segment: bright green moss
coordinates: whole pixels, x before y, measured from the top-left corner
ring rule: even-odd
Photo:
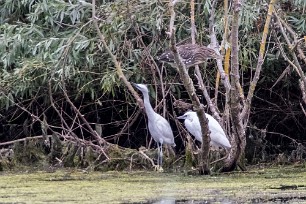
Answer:
[[[178,200],[184,199],[205,200],[219,202],[226,200],[244,202],[258,201],[262,202],[271,201],[276,198],[281,197],[285,198],[294,197],[299,198],[306,194],[306,189],[305,185],[306,177],[306,172],[304,168],[284,167],[279,167],[258,169],[245,172],[238,172],[213,176],[185,176],[181,174],[162,173],[152,172],[109,172],[105,173],[95,172],[83,172],[80,170],[72,170],[68,169],[54,172],[54,173],[39,172],[29,173],[2,173],[0,176],[0,200],[4,203],[12,202],[43,203],[47,202],[56,203],[111,203],[134,202],[142,202],[164,198],[172,198]]]

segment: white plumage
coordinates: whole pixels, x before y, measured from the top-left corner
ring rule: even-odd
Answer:
[[[162,155],[163,157],[162,149],[162,145],[165,144],[169,144],[173,146],[175,146],[174,138],[172,130],[170,125],[168,121],[160,115],[155,112],[152,107],[149,100],[149,92],[147,86],[143,84],[138,84],[132,83],[136,88],[142,92],[144,100],[145,111],[147,115],[148,119],[148,125],[149,131],[151,135],[157,144],[158,148],[158,158],[157,163],[161,168],[162,164]]]
[[[210,144],[213,148],[214,149],[218,149],[219,147],[223,147],[227,149],[231,148],[230,142],[229,141],[226,136],[224,131],[218,122],[210,115],[205,113],[206,116],[208,120],[208,127],[210,131],[210,137],[211,139]],[[202,136],[200,124],[198,117],[196,112],[192,111],[188,111],[183,115],[177,118],[186,120],[184,122],[185,126],[190,133],[194,136],[196,140],[202,142]]]

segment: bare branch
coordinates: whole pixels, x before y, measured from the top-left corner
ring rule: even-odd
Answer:
[[[209,19],[209,30],[211,43],[211,48],[215,50],[216,53],[220,55],[220,53],[218,47],[219,47],[217,41],[216,34],[214,30],[215,23],[214,22],[214,3],[217,1],[214,1],[212,5],[211,15]],[[223,84],[225,88],[227,93],[229,93],[230,89],[230,84],[228,75],[226,75],[224,70],[223,68],[222,61],[221,59],[217,59],[217,63],[218,69],[220,73],[222,81]]]
[[[306,118],[306,112],[301,102],[300,105],[300,106]],[[303,95],[303,99],[305,104],[306,104],[306,96],[304,93]]]
[[[284,76],[290,72],[290,66],[287,66],[286,68],[278,78],[275,83],[274,83],[270,89],[271,91],[275,85],[284,78]]]
[[[195,92],[195,89],[192,80],[188,74],[185,64],[182,63],[182,60],[177,50],[174,31],[173,27],[170,33],[170,40],[171,46],[170,46],[173,53],[175,62],[177,66],[180,77],[183,82],[184,86],[186,89],[193,104],[194,108],[198,115],[201,127],[203,140],[202,143],[202,148],[201,156],[202,156],[199,167],[200,167],[200,174],[209,174],[210,172],[208,160],[209,150],[210,136],[209,138],[208,120],[205,115],[204,108]],[[174,25],[175,16],[174,7],[174,6],[171,1],[169,4],[169,8],[171,15],[170,30],[172,25]]]
[[[304,84],[300,79],[299,81],[299,85],[302,93],[302,98],[305,105],[306,103],[306,92]],[[303,110],[304,112],[304,109]]]
[[[5,142],[0,143],[0,146],[2,146],[14,144],[20,142],[31,140],[33,140],[44,139],[44,135],[40,135],[42,136],[37,136],[27,137],[11,141]],[[47,138],[51,138],[53,136],[51,135],[47,135]]]
[[[274,10],[274,5],[276,1],[277,0],[271,0],[269,6],[268,12],[266,20],[262,37],[260,47],[256,70],[253,78],[250,84],[250,85],[245,105],[242,111],[242,116],[241,116],[245,121],[246,124],[248,122],[247,118],[249,114],[251,106],[251,104],[254,93],[261,71],[264,60],[265,47],[266,41],[268,35],[269,27],[271,20],[272,14]]]
[[[277,20],[277,24],[279,27],[282,35],[285,39],[289,48],[289,51],[292,56],[294,60],[294,63],[292,62],[290,63],[290,61],[288,57],[287,56],[286,57],[284,51],[283,53],[285,57],[285,59],[293,66],[297,73],[301,78],[304,83],[304,86],[306,86],[306,79],[303,71],[301,67],[297,57],[295,53],[293,52],[292,47],[293,49],[293,45],[290,41],[289,38],[286,34],[285,29],[284,31],[283,25],[287,26],[286,27],[286,29],[290,30],[292,34],[295,41],[297,41],[294,33],[290,27],[283,21],[281,19],[277,14],[278,13],[274,13],[274,17],[275,16]],[[277,40],[279,39],[277,38],[276,38]],[[281,45],[280,42],[279,45]],[[283,50],[282,48],[281,50]],[[294,64],[294,66],[292,65]]]

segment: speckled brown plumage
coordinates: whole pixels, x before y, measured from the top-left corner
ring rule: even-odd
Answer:
[[[214,50],[205,46],[201,46],[196,44],[183,44],[185,45],[181,45],[177,46],[178,53],[179,53],[182,59],[182,62],[186,65],[184,66],[189,67],[202,63],[208,59],[222,59],[222,56],[217,54]],[[160,55],[157,59],[164,62],[171,63],[175,63],[174,60],[174,56],[172,51],[170,50],[166,50],[165,52]]]

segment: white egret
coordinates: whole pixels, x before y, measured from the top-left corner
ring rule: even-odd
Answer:
[[[217,149],[220,147],[227,148],[225,149],[230,149],[231,147],[230,143],[226,136],[224,131],[218,122],[210,115],[206,113],[205,114],[208,120],[208,127],[210,131],[210,140],[211,138],[210,145],[211,145],[213,149]],[[194,136],[196,140],[202,142],[202,136],[200,124],[198,117],[196,112],[192,111],[188,111],[183,115],[176,118],[180,119],[184,119],[185,121],[184,122],[185,126],[190,133]]]
[[[147,86],[143,84],[138,84],[132,83],[136,88],[142,92],[143,96],[145,111],[148,118],[148,125],[149,131],[151,135],[157,144],[158,148],[158,155],[157,166],[161,171],[162,169],[162,159],[163,155],[162,146],[164,144],[169,144],[173,146],[175,146],[174,138],[172,130],[170,125],[168,121],[160,115],[155,112],[150,103],[149,98],[149,92]]]

